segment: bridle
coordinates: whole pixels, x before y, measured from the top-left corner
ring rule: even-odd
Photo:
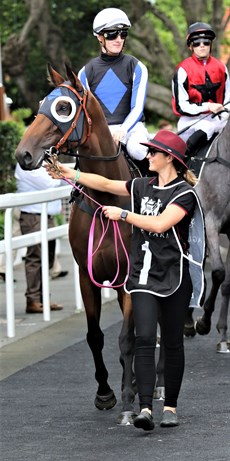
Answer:
[[[71,91],[76,96],[79,103],[79,107],[77,111],[73,121],[70,127],[58,142],[55,146],[51,146],[50,148],[45,150],[45,155],[44,159],[48,159],[55,155],[60,155],[61,153],[60,148],[67,142],[69,137],[76,127],[78,121],[83,110],[84,113],[84,120],[86,120],[87,126],[87,131],[84,139],[77,140],[78,147],[86,143],[89,139],[91,134],[92,122],[91,118],[89,115],[87,108],[88,91],[84,88],[82,97],[75,88],[68,84],[64,83],[57,86],[60,87],[64,87]],[[79,158],[86,158],[87,160],[110,161],[116,160],[119,156],[121,151],[121,145],[119,142],[119,146],[116,154],[110,157],[91,155],[85,155],[78,152],[74,152],[74,157]],[[72,152],[67,151],[67,154],[73,155]]]
[[[50,148],[45,150],[45,159],[48,159],[54,155],[60,155],[61,153],[60,148],[67,142],[69,137],[76,127],[78,121],[82,112],[84,112],[84,119],[87,123],[87,130],[86,135],[84,140],[81,139],[77,141],[79,146],[83,144],[90,138],[91,132],[92,122],[91,118],[88,113],[86,105],[88,96],[88,92],[84,87],[83,91],[83,95],[82,97],[75,88],[68,84],[63,83],[57,86],[60,87],[64,87],[71,91],[76,96],[79,103],[79,107],[75,115],[74,119],[69,128],[55,146],[51,146]]]
[[[80,140],[80,143],[83,144],[88,140],[91,134],[91,131],[92,121],[88,113],[86,106],[87,100],[88,92],[84,87],[83,93],[83,97],[81,97],[77,90],[71,86],[67,84],[63,83],[58,86],[67,88],[74,93],[77,98],[79,102],[79,107],[74,119],[69,129],[68,129],[64,135],[56,145],[55,148],[58,151],[61,146],[66,142],[68,138],[75,128],[78,120],[83,109],[87,125],[87,131],[86,136],[84,140]]]
[[[107,220],[107,224],[105,227],[103,218],[102,205],[83,191],[82,191],[84,195],[97,204],[98,208],[94,212],[92,223],[90,229],[88,247],[88,271],[91,281],[98,287],[102,288],[105,286],[94,279],[93,268],[93,258],[101,246],[111,223],[113,227],[114,239],[114,243],[117,266],[115,277],[107,286],[109,288],[119,288],[125,285],[128,278],[130,267],[129,256],[124,244],[117,220],[113,221]],[[90,138],[92,122],[86,107],[88,92],[85,88],[82,98],[76,89],[67,84],[64,83],[58,86],[66,87],[76,95],[79,102],[79,108],[70,127],[56,145],[45,151],[45,156],[44,160],[48,163],[51,164],[55,171],[58,172],[58,165],[57,158],[60,153],[60,147],[64,145],[75,128],[78,120],[83,109],[86,121],[88,126],[86,135],[84,140],[80,139],[77,145],[82,145]],[[117,280],[120,272],[120,265],[118,251],[119,244],[121,245],[126,259],[127,269],[123,282],[117,284]],[[99,211],[100,211],[100,221],[102,228],[102,234],[95,250],[93,250],[94,242],[95,221]],[[77,153],[74,155],[77,157],[83,157],[92,160],[116,160],[120,154],[121,148],[121,144],[119,144],[119,148],[117,154],[111,157],[97,156],[92,155],[88,156]],[[78,189],[78,186],[68,179],[64,177],[61,178],[69,183],[74,188]]]

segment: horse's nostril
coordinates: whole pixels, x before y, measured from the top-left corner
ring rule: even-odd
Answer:
[[[33,159],[32,154],[31,156],[30,152],[26,151],[24,154],[23,158],[24,164],[28,166],[29,165],[32,163]]]

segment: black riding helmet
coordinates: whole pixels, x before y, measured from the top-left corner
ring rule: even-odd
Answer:
[[[209,24],[202,22],[197,22],[192,24],[191,24],[188,29],[187,35],[186,38],[187,44],[189,47],[192,41],[193,40],[199,38],[206,38],[211,40],[211,41],[215,39],[216,35],[212,28]]]

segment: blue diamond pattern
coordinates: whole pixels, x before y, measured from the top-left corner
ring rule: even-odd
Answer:
[[[109,69],[104,76],[97,87],[95,93],[97,96],[110,112],[112,115],[124,95],[127,90],[126,86],[125,86],[113,71],[112,69]],[[116,99],[114,96],[113,89],[116,88]]]
[[[62,92],[60,88],[55,88],[48,96],[48,100],[55,99],[57,97],[58,97],[62,95]]]

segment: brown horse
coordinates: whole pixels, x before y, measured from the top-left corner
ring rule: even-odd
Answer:
[[[22,168],[28,170],[39,168],[47,155],[52,157],[53,153],[68,153],[72,151],[76,157],[81,171],[98,173],[113,179],[127,180],[131,178],[131,173],[125,158],[117,150],[101,108],[98,102],[91,92],[85,90],[74,72],[67,67],[68,82],[53,69],[49,67],[50,79],[56,88],[43,100],[36,118],[26,132],[18,146],[16,152],[17,159]],[[90,198],[86,197],[79,204],[73,203],[69,226],[69,238],[74,258],[79,265],[80,285],[88,324],[87,341],[93,355],[95,366],[95,376],[98,383],[98,387],[94,404],[99,409],[111,409],[116,403],[116,397],[108,382],[108,373],[103,358],[104,335],[100,328],[101,306],[101,288],[92,283],[89,276],[87,265],[88,238],[92,221],[92,211],[98,207]],[[119,337],[120,355],[120,361],[123,368],[122,381],[122,396],[123,408],[116,422],[121,425],[132,424],[135,414],[133,408],[135,394],[132,369],[134,346],[134,329],[130,298],[121,286],[116,289],[119,304],[123,314],[123,322]],[[101,284],[106,280],[113,280],[117,271],[117,259],[115,254],[113,228],[111,224],[101,245],[93,259],[93,273],[97,282]],[[98,192],[92,189],[84,189],[87,195],[98,203],[114,205],[127,209],[130,205],[126,198]],[[121,244],[118,250],[120,267],[116,285],[122,284],[126,277],[127,261]],[[124,222],[120,222],[120,229],[124,244],[128,252],[130,247],[131,227]],[[96,219],[94,246],[97,248],[101,233],[101,219]],[[139,175],[138,169],[135,174]]]

